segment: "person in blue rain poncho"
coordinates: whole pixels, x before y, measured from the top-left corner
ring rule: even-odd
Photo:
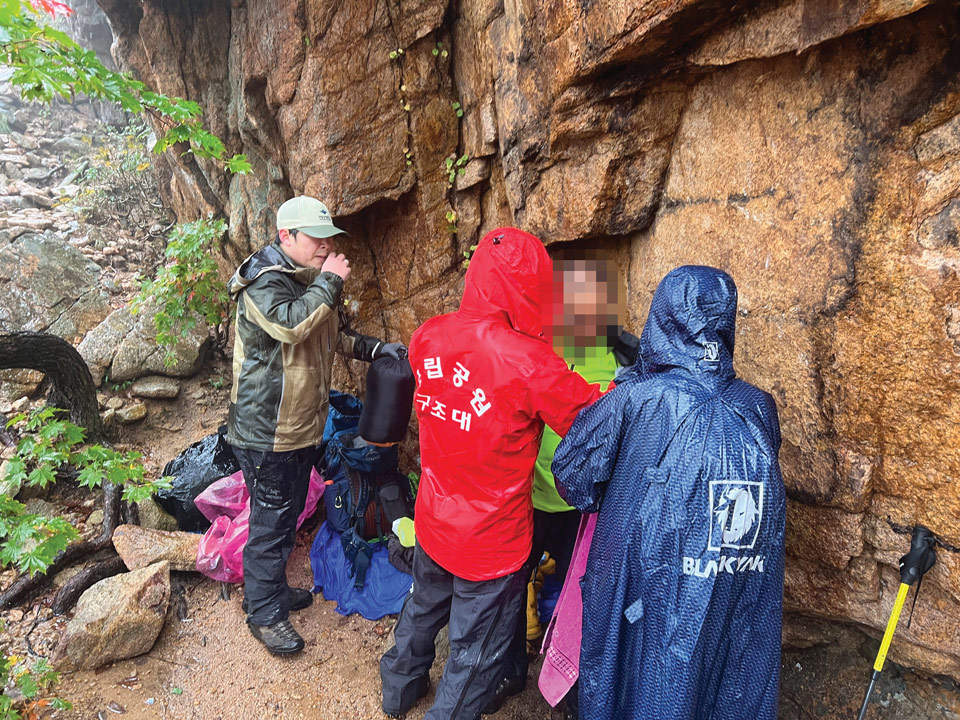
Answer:
[[[772,396],[736,378],[733,365],[737,291],[731,276],[713,268],[686,265],[667,274],[656,290],[641,338],[639,363],[619,375],[616,389],[581,413],[555,455],[553,470],[561,496],[580,511],[599,513],[583,581],[583,626],[580,661],[580,720],[656,718],[660,720],[775,720],[777,713],[781,635],[785,500],[778,460],[781,433]]]

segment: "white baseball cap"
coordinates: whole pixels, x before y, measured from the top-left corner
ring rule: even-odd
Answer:
[[[317,199],[306,196],[299,196],[284,202],[280,207],[277,213],[277,229],[297,230],[316,238],[325,238],[345,232],[333,224],[333,220],[327,207]]]

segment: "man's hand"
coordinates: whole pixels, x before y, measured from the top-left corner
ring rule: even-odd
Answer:
[[[377,357],[388,356],[398,360],[407,357],[407,348],[401,343],[384,343],[377,354]]]
[[[341,253],[337,253],[328,255],[321,268],[321,272],[331,272],[339,276],[345,281],[350,276],[351,270],[349,260]]]

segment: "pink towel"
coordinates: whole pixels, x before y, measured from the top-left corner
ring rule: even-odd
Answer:
[[[597,515],[593,513],[582,517],[570,566],[555,612],[546,632],[542,652],[545,656],[538,683],[541,693],[551,706],[556,706],[578,680],[582,624],[582,601],[580,581],[584,574],[595,527]]]

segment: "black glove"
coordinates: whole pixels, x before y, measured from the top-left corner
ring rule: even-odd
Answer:
[[[398,360],[407,357],[407,347],[401,343],[386,343],[382,345],[377,353],[376,357],[388,356]]]

